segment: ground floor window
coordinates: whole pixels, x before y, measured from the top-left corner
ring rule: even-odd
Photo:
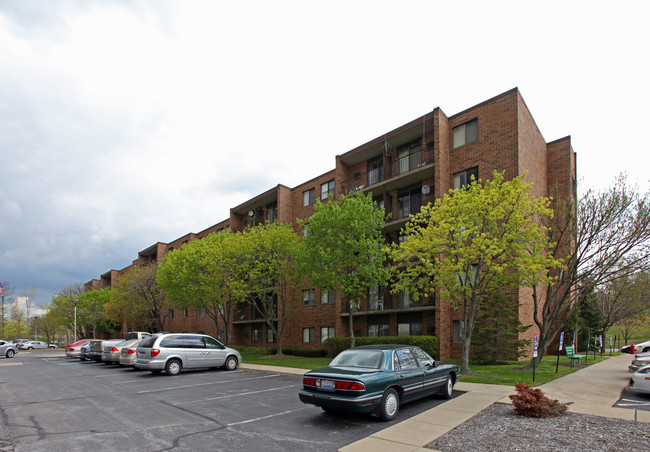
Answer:
[[[328,338],[335,337],[335,328],[333,327],[321,327],[321,343],[325,342]]]
[[[262,343],[263,341],[263,329],[262,325],[253,325],[252,328],[252,343]]]
[[[376,337],[389,336],[389,317],[383,315],[381,316],[373,316],[369,317],[368,322],[368,337]]]
[[[303,343],[314,343],[315,341],[315,328],[303,328]]]
[[[267,343],[276,343],[276,337],[271,327],[267,326]],[[277,323],[274,324],[274,325],[277,331]]]
[[[398,317],[398,336],[407,336],[422,335],[422,314],[400,314]]]

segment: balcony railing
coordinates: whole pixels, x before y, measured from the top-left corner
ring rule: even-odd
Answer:
[[[344,193],[356,190],[361,190],[365,188],[417,170],[422,167],[433,163],[433,149],[418,149],[417,151],[404,155],[402,155],[387,166],[378,166],[355,173],[353,178],[343,181],[343,187]]]
[[[366,300],[362,301],[358,311],[363,312],[369,312],[390,310],[397,309],[407,309],[425,306],[434,306],[434,301],[431,296],[417,301],[412,301],[409,303],[405,302],[403,298],[395,294],[385,294],[382,298]],[[348,308],[347,303],[343,303],[341,310],[342,313],[348,313]]]

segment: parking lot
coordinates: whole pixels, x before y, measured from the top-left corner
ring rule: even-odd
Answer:
[[[221,369],[190,371],[171,377],[98,363],[64,358],[60,352],[35,351],[19,353],[14,359],[0,359],[0,449],[11,441],[17,451],[133,450],[152,451],[177,450],[197,450],[332,451],[442,403],[442,400],[428,398],[403,406],[396,420],[388,423],[363,415],[331,416],[312,406],[302,404],[297,397],[301,377],[241,369],[230,372]]]

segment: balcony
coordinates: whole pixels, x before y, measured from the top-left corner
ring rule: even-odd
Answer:
[[[425,174],[430,175],[427,171],[433,167],[434,159],[433,147],[428,149],[422,149],[402,155],[387,166],[383,166],[383,161],[377,161],[369,164],[367,170],[356,172],[352,178],[343,181],[342,186],[344,193],[359,190],[372,190],[374,194],[380,194],[406,184],[417,182],[425,178]]]
[[[433,297],[428,297],[409,304],[403,301],[399,296],[388,293],[381,298],[376,300],[362,301],[360,310],[354,313],[357,315],[371,315],[395,313],[429,311],[435,309],[435,302]],[[341,309],[340,315],[345,316],[349,315],[347,303],[344,303]]]

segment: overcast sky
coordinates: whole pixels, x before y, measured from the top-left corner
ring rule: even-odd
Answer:
[[[336,156],[439,107],[449,116],[517,86],[547,142],[571,135],[583,187],[605,187],[622,171],[645,193],[648,189],[649,33],[650,1],[533,2],[367,1],[290,2],[282,1],[54,1],[4,0],[0,2],[0,281],[9,281],[21,296],[24,282],[38,287],[35,306],[49,302],[54,291],[71,283],[90,281],[109,270],[128,267],[140,251],[159,241],[167,243],[189,232],[198,232],[229,217],[229,209],[280,183],[292,187],[334,168]]]

